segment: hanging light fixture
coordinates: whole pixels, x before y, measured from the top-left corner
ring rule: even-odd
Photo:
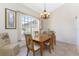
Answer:
[[[40,15],[42,19],[48,19],[50,15],[47,11],[46,8],[46,4],[44,4],[44,10]]]

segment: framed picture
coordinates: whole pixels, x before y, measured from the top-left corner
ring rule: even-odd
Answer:
[[[5,29],[16,29],[16,11],[6,8],[5,9]]]

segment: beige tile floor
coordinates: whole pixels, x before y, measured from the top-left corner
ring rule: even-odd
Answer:
[[[79,53],[77,51],[76,46],[71,44],[59,42],[58,41],[55,47],[55,48],[54,52],[53,49],[51,54],[50,54],[47,48],[46,48],[44,52],[44,56],[79,56]],[[27,52],[26,51],[26,47],[22,47],[20,51],[17,56],[26,56]],[[35,56],[40,56],[40,52],[39,51],[35,53]],[[32,53],[30,51],[29,56],[32,56]]]

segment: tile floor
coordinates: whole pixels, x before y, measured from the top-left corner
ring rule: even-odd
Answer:
[[[79,53],[78,53],[75,45],[65,43],[59,42],[58,41],[55,47],[55,48],[54,52],[53,49],[51,55],[48,50],[49,49],[46,49],[43,55],[46,56],[79,56]],[[27,52],[26,51],[26,47],[22,47],[20,51],[17,56],[26,56]],[[35,56],[40,56],[40,55],[39,51],[35,53]],[[29,56],[32,56],[32,53],[30,51]]]

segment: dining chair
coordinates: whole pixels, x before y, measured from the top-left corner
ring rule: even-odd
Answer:
[[[44,30],[42,34],[47,34],[46,30],[45,32]]]
[[[47,36],[50,37],[49,40],[48,39],[45,43],[45,46],[48,46],[49,52],[50,54],[51,52],[51,48],[52,50],[51,45],[52,45],[51,36],[47,35],[47,33],[45,31],[42,35],[42,37],[46,38],[45,37]]]
[[[53,33],[52,32],[48,32],[48,35],[52,37],[50,38],[51,40],[51,48],[54,49],[54,44]]]
[[[40,46],[34,43],[32,37],[32,35],[30,34],[24,34],[25,36],[26,45],[27,49],[27,57],[30,51],[32,51],[33,55],[34,56],[35,56],[35,52],[39,50],[40,50]]]
[[[56,45],[56,36],[54,31],[49,31],[52,33],[54,45]]]
[[[54,31],[50,31],[49,30],[48,35],[51,36],[51,42],[52,40],[51,46],[54,51],[54,48],[56,44],[56,36]]]
[[[38,36],[39,34],[39,32],[37,31],[35,31],[35,36]]]

